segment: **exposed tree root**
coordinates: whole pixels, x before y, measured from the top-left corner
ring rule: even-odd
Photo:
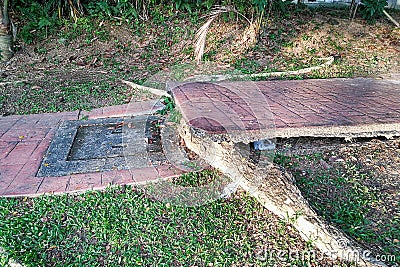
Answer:
[[[129,81],[123,80],[121,80],[123,83],[129,86],[134,89],[140,90],[147,91],[155,95],[160,96],[171,96],[165,91],[153,88],[140,85],[137,84]]]
[[[182,120],[179,132],[188,147],[211,165],[221,171],[239,184],[244,189],[259,200],[262,205],[279,217],[283,219],[287,219],[298,231],[303,239],[308,242],[312,240],[312,244],[327,256],[333,259],[341,259],[356,263],[360,266],[387,266],[375,260],[364,252],[356,243],[352,241],[340,231],[324,222],[311,208],[298,189],[289,175],[273,175],[273,172],[280,172],[275,168],[271,168],[272,164],[260,166],[249,160],[244,160],[243,155],[239,150],[237,145],[230,141],[218,142],[213,141],[210,135],[202,133],[198,135],[198,130],[195,130],[189,126]]]

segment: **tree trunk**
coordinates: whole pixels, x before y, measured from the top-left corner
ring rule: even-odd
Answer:
[[[212,135],[207,134],[192,128],[182,119],[179,130],[179,134],[184,140],[187,147],[198,155],[212,166],[220,170],[253,196],[266,208],[279,217],[288,221],[297,229],[300,236],[305,242],[310,242],[326,256],[334,260],[339,259],[353,262],[358,266],[372,267],[373,266],[387,266],[368,255],[356,244],[343,233],[334,227],[329,225],[318,216],[303,197],[300,191],[296,186],[289,175],[280,175],[280,170],[265,162],[259,166],[248,160],[243,160],[243,153],[239,153],[240,150],[230,138],[228,134],[223,136],[222,142],[215,141]]]
[[[10,28],[11,23],[9,18],[8,9],[9,0],[3,0],[5,1],[0,1],[2,8],[0,16],[1,20],[0,31],[0,59],[3,63],[4,62],[8,61],[13,55],[13,37],[12,32]]]

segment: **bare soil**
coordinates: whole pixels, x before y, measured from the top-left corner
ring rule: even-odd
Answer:
[[[280,141],[278,152],[289,157],[282,164],[293,175],[297,184],[314,209],[327,220],[342,229],[366,248],[373,251],[374,255],[396,255],[396,264],[399,264],[400,238],[400,138],[387,139],[381,138],[375,138],[371,139],[363,138],[346,141],[342,139],[322,138],[304,138],[285,139]]]

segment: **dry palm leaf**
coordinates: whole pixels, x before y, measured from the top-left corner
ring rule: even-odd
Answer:
[[[195,43],[195,58],[198,64],[200,63],[204,53],[204,50],[206,42],[206,37],[211,24],[219,15],[224,13],[233,12],[244,18],[249,24],[250,25],[252,25],[251,21],[248,19],[242,14],[233,8],[232,7],[216,6],[211,12],[208,16],[209,16],[209,18],[200,28],[197,32],[196,34]]]

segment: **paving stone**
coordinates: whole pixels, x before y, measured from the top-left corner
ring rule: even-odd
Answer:
[[[153,167],[143,167],[145,168],[141,168],[131,169],[129,170],[135,183],[142,183],[154,181],[158,180],[160,178],[159,174],[155,168]]]
[[[11,118],[7,117],[0,117],[0,137],[1,139],[3,135],[12,128],[19,119],[19,117],[15,117]]]
[[[80,111],[71,111],[73,112],[68,112],[56,113],[59,114],[62,116],[61,119],[62,121],[69,120],[77,120],[79,119],[79,115]]]
[[[65,193],[68,185],[69,184],[70,176],[64,176],[54,177],[48,176],[50,177],[41,177],[44,179],[36,192],[36,194],[50,194]]]
[[[31,160],[37,160],[41,161],[43,158],[50,144],[51,140],[50,138],[46,138],[41,141],[32,153],[30,157]]]
[[[117,106],[105,107],[103,108],[102,117],[104,118],[119,117],[123,117],[126,113],[126,109],[127,111],[128,104],[123,105]]]
[[[0,162],[14,149],[18,142],[14,141],[4,142],[6,141],[0,141]]]
[[[122,127],[116,128],[117,124],[108,124],[98,125],[79,127],[73,142],[70,152],[68,156],[68,160],[81,160],[123,156],[122,133]]]
[[[117,170],[113,171],[103,172],[101,174],[101,182],[102,186],[116,185],[121,184],[131,184],[135,181],[134,180],[130,171],[128,170]]]
[[[270,112],[274,115],[277,129],[281,128],[278,134],[284,133],[283,137],[289,137],[291,132],[298,136],[301,132],[291,130],[297,127],[302,129],[306,127],[334,127],[338,126],[357,127],[366,124],[382,123],[386,120],[391,123],[398,123],[393,130],[400,131],[400,84],[395,82],[361,78],[359,79],[335,79],[295,81],[251,82],[236,83],[236,88],[246,88],[246,94],[236,93],[239,98],[231,101],[234,105],[241,108],[243,103],[250,103],[253,114],[265,114]],[[208,96],[218,108],[227,98],[226,88],[221,88],[215,85],[193,83],[174,88],[172,92],[184,116],[194,117],[197,113],[198,119],[189,121],[190,126],[204,130],[209,134],[226,134],[221,128],[205,119],[201,119],[203,113],[197,111],[195,109],[204,105],[204,95]],[[259,129],[265,127],[255,127],[246,122],[242,122],[247,130]],[[251,119],[252,114],[241,116],[243,121],[258,122]],[[258,97],[249,101],[248,96],[256,95],[261,91],[265,99]],[[350,134],[355,132],[349,128],[342,128]],[[238,134],[238,139],[246,139],[246,136]],[[323,132],[325,137],[330,132],[326,129]],[[224,125],[223,121],[219,119],[219,124]],[[200,96],[202,100],[200,105],[198,100]],[[333,131],[332,136],[339,133]],[[270,106],[263,110],[259,108]],[[267,103],[262,105],[266,98]],[[236,113],[243,114],[242,110]],[[330,114],[336,114],[335,118]],[[222,112],[227,113],[223,108]],[[388,95],[393,96],[388,99]]]
[[[22,116],[9,116],[0,118],[0,194],[10,196],[40,194],[103,188],[109,184],[130,184],[151,182],[159,179],[181,175],[184,171],[169,164],[160,164],[167,159],[155,145],[161,141],[154,140],[155,144],[151,149],[145,141],[152,138],[152,133],[144,132],[147,115],[143,115],[138,121],[124,121],[124,123],[132,123],[137,132],[125,140],[124,155],[120,146],[119,132],[109,133],[119,128],[107,129],[121,123],[121,118],[104,119],[104,117],[124,116],[128,114],[146,114],[155,109],[160,109],[164,106],[159,102],[154,106],[155,101],[146,101],[119,106],[97,109],[90,112],[71,112]],[[207,134],[214,136],[229,134],[239,140],[257,140],[266,135],[288,137],[308,135],[313,136],[375,136],[379,134],[400,135],[400,82],[393,80],[356,79],[307,80],[252,82],[226,82],[218,84],[202,83],[191,83],[177,85],[172,91],[176,102],[185,117],[194,128],[205,129]],[[43,162],[46,167],[55,167],[58,177],[53,173],[44,171],[42,175],[50,175],[36,177],[35,174],[43,155],[47,155]],[[86,115],[90,118],[102,118],[100,124],[98,120],[76,121]],[[84,141],[73,144],[74,139],[79,138],[79,128]],[[56,132],[58,124],[65,132]],[[101,129],[91,126],[106,125]],[[87,132],[92,127],[92,136]],[[53,150],[45,150],[49,145]]]
[[[186,173],[186,171],[179,169],[172,165],[164,165],[162,166],[157,166],[155,167],[158,173],[159,177],[164,178],[176,177]]]
[[[114,170],[115,169],[125,169],[133,167],[139,167],[147,163],[148,154],[146,148],[144,133],[144,125],[149,116],[139,116],[125,121],[121,118],[111,118],[81,121],[65,121],[61,124],[54,137],[44,158],[43,163],[38,172],[38,176],[63,176],[72,174]],[[133,126],[122,129],[124,123],[130,124]],[[141,145],[138,140],[143,142]]]
[[[150,111],[148,110],[154,111],[163,109],[165,106],[159,101],[161,100],[150,100],[148,101],[143,101],[138,103],[140,103],[142,107],[142,111]]]
[[[130,170],[117,170],[119,171],[115,171],[115,175],[113,180],[113,184],[117,185],[132,184],[134,183],[134,181],[132,173],[131,174]],[[103,175],[102,178],[102,182],[105,181],[105,177]]]
[[[35,195],[35,194],[42,182],[43,178],[37,177],[26,176],[22,175],[18,175],[10,184],[2,194],[4,196],[21,196],[19,195],[31,196]]]
[[[190,126],[209,134],[224,134],[245,136],[248,131],[259,132],[264,130],[269,131],[273,122],[271,111],[269,109],[268,104],[261,93],[254,84],[248,83],[225,83],[221,84],[201,83],[189,83],[176,86],[172,91],[175,100],[184,118]],[[264,116],[269,113],[271,116]]]
[[[81,113],[79,115],[79,120],[84,119],[92,119],[103,118],[103,108],[98,108],[90,111],[81,111]]]
[[[50,129],[48,128],[30,128],[28,125],[27,128],[22,128],[18,129],[12,128],[2,135],[1,140],[4,141],[22,141],[20,140],[29,141],[39,141],[45,138],[48,133],[49,133]]]
[[[40,164],[41,164],[41,160],[28,160],[30,161],[26,162],[21,170],[18,174],[17,177],[19,176],[26,177],[35,177],[39,168]]]
[[[5,189],[3,195],[9,196],[16,195],[30,195],[34,194],[37,190],[43,179],[35,176],[40,164],[40,160],[35,161],[29,161],[25,164],[23,166],[16,174],[11,183]]]
[[[52,128],[57,127],[57,126],[63,119],[63,115],[61,114],[54,113],[52,114],[42,114],[41,118],[40,118],[34,126],[34,127],[39,128]]]
[[[24,165],[22,164],[17,164],[13,165],[0,165],[0,194],[2,195],[18,174],[20,172]]]
[[[102,175],[99,171],[99,173],[76,174],[71,175],[70,178],[66,191],[70,192],[71,191],[76,191],[92,189],[101,187],[102,183],[101,184],[102,179]]]
[[[24,164],[31,158],[31,155],[37,147],[40,142],[38,141],[25,141],[23,142],[18,142],[14,149],[10,152],[8,154],[3,160],[2,158],[1,164],[5,165]]]
[[[135,102],[123,105],[95,109],[88,112],[82,111],[79,116],[79,119],[85,118],[89,119],[110,118],[114,117],[137,116],[146,114],[150,114],[161,109],[165,106],[161,104],[159,100],[151,100],[149,101]]]
[[[35,126],[42,117],[44,115],[40,114],[31,114],[33,115],[25,116],[21,116],[19,120],[14,124],[12,128],[15,129],[31,129],[35,128]]]
[[[116,171],[105,171],[100,173],[101,175],[101,185],[104,187],[106,187],[114,184],[117,180],[118,179]]]

